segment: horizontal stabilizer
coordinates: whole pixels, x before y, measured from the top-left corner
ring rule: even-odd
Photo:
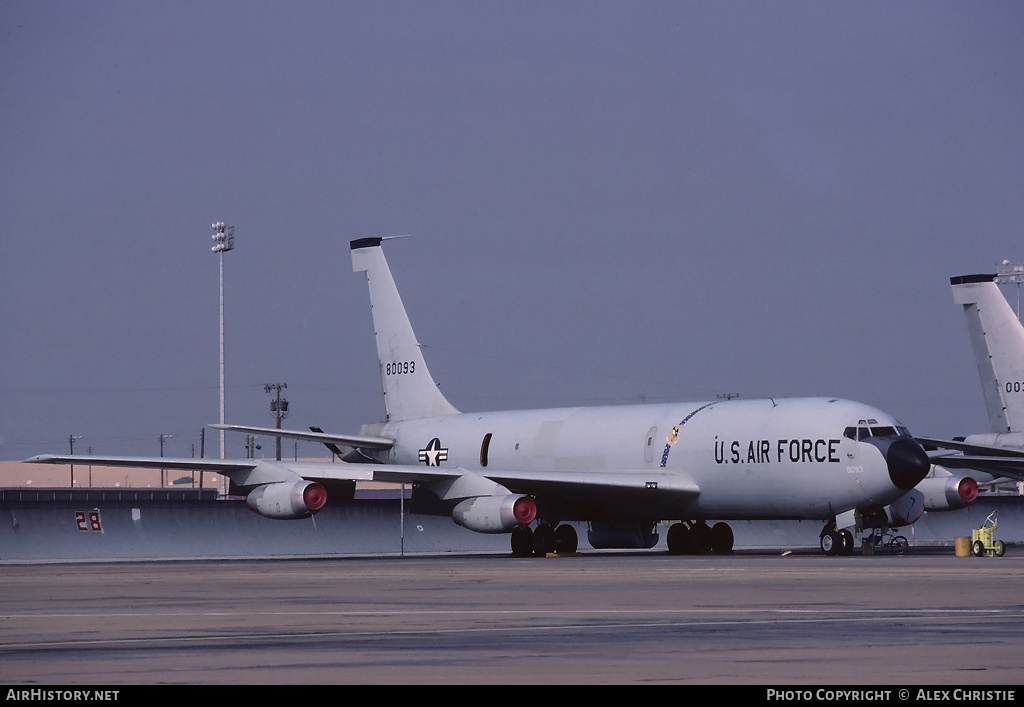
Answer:
[[[388,450],[394,445],[394,440],[388,438],[347,435],[340,435],[309,431],[287,430],[272,428],[237,425],[226,425],[214,424],[209,427],[220,430],[240,432],[251,434],[311,441],[326,444],[341,444],[359,448],[379,450]]]
[[[117,467],[191,470],[227,473],[254,469],[258,460],[225,460],[205,458],[139,457],[125,457],[117,456],[109,457],[90,455],[58,455],[42,454],[27,459],[25,463],[50,464],[74,464]]]

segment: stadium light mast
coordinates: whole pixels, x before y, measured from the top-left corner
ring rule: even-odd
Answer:
[[[227,226],[223,221],[212,224],[214,231],[212,238],[216,242],[211,251],[218,254],[219,262],[219,409],[219,421],[220,425],[225,425],[225,373],[224,294],[224,253],[234,249],[234,226]],[[226,459],[225,440],[225,430],[221,429],[219,433],[220,447],[220,459]],[[226,493],[224,477],[222,476],[221,484],[222,488],[222,493]]]

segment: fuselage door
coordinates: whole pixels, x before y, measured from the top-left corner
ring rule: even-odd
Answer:
[[[492,436],[492,433],[489,432],[484,435],[481,445],[479,459],[481,467],[487,467],[488,463],[489,447]]]
[[[649,463],[653,462],[654,454],[654,442],[657,435],[657,426],[653,426],[648,431],[645,439],[644,450],[644,458],[645,462]]]

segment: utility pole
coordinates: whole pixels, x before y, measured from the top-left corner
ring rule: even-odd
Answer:
[[[74,456],[74,442],[77,440],[82,439],[82,435],[69,435],[69,439],[70,455]],[[73,462],[70,466],[70,476],[71,488],[74,489],[74,467]]]
[[[271,411],[275,416],[275,425],[276,429],[281,429],[281,425],[282,419],[286,416],[288,409],[288,401],[281,398],[281,390],[288,388],[286,383],[265,384],[265,393],[275,392],[276,396],[271,402]],[[279,435],[276,439],[276,460],[281,461],[281,438]]]
[[[251,459],[255,458],[256,451],[261,449],[261,445],[256,444],[256,436],[252,435],[246,435],[246,458]]]
[[[160,457],[163,458],[164,456],[164,443],[165,439],[173,438],[173,435],[165,434],[159,434],[160,452]],[[164,488],[166,485],[166,470],[161,468],[161,488]]]
[[[200,433],[200,459],[205,458],[205,428],[201,428]],[[204,487],[204,470],[200,469],[200,489],[202,490]]]

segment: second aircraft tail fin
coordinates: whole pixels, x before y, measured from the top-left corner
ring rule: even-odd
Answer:
[[[366,272],[368,283],[388,421],[393,421],[455,414],[460,412],[446,400],[430,374],[381,247],[382,238],[365,238],[351,241],[353,272]]]
[[[969,275],[951,278],[954,301],[963,306],[979,372],[992,433],[1024,432],[1024,328],[995,283],[995,275]]]

